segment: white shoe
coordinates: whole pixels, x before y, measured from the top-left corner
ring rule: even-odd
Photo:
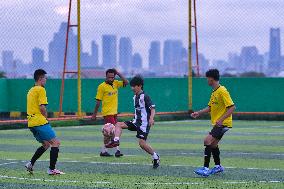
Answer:
[[[54,170],[48,169],[47,173],[50,175],[59,175],[64,174],[66,173],[59,171],[61,170],[53,169]]]
[[[25,166],[28,172],[32,174],[33,174],[33,164],[32,166],[31,162],[28,162]]]

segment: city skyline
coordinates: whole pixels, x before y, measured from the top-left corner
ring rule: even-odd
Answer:
[[[131,38],[127,37],[106,34],[101,36],[101,47],[96,41],[92,40],[90,53],[81,51],[82,68],[89,68],[100,67],[105,68],[116,67],[121,68],[124,72],[129,73],[134,71],[139,72],[137,68],[147,71],[143,67],[143,63],[148,61],[149,67],[148,71],[154,73],[161,70],[169,75],[181,75],[186,74],[187,66],[187,50],[184,46],[181,40],[172,39],[168,39],[162,42],[155,40],[150,43],[148,48],[148,58],[144,59],[140,53],[133,51]],[[222,73],[227,72],[232,73],[232,71],[238,73],[255,71],[256,72],[262,72],[268,75],[276,76],[284,67],[284,58],[281,53],[281,32],[280,28],[270,28],[270,47],[267,53],[261,54],[256,46],[242,46],[239,52],[229,52],[227,58],[216,60],[208,60],[205,54],[199,53],[200,73],[204,74],[207,69],[211,67],[218,67]],[[65,44],[64,42],[67,23],[63,22],[49,43],[49,50],[47,55],[44,50],[38,47],[34,47],[31,51],[32,62],[24,65],[22,60],[14,57],[14,51],[8,50],[2,51],[2,62],[4,71],[16,69],[15,67],[26,69],[30,66],[34,69],[41,68],[50,69],[50,67],[55,67],[61,71],[63,67],[63,61]],[[71,28],[69,38],[68,65],[67,69],[76,69],[77,54],[77,37]],[[195,43],[192,43],[192,59],[195,63],[196,56]],[[4,64],[12,60],[13,63],[9,65]],[[15,73],[8,75],[12,77],[18,73]],[[53,74],[59,76],[59,72]],[[48,60],[46,61],[46,56],[48,56]]]
[[[101,36],[101,46],[94,40],[91,41],[91,49],[89,53],[81,49],[81,67],[90,69],[96,67],[109,68],[116,67],[127,73],[141,72],[141,68],[146,71],[143,67],[143,62],[151,61],[152,57],[156,61],[158,55],[159,60],[156,64],[156,70],[148,70],[153,73],[161,69],[163,62],[161,56],[161,42],[156,40],[152,41],[146,49],[148,51],[147,60],[142,56],[140,52],[133,50],[132,43],[132,39],[129,37],[112,35],[110,34],[105,34]],[[23,59],[14,65],[15,59],[14,50],[7,50],[2,52],[2,62],[4,65],[6,71],[16,73],[17,67],[26,66],[27,68],[34,69],[42,68],[50,71],[52,75],[59,77],[63,68],[65,43],[67,23],[65,22],[60,24],[58,31],[54,32],[52,39],[47,43],[49,44],[48,53],[39,47],[32,47],[31,54],[32,61],[28,63],[23,63]],[[168,67],[162,70],[166,73],[174,73],[171,69],[175,67],[174,64],[182,61],[182,59],[188,59],[183,57],[182,56],[182,50],[186,49],[181,40],[173,39],[168,39],[163,42],[165,47],[168,42],[173,42],[170,49],[164,49],[165,53],[163,56],[169,54],[173,57],[164,64]],[[71,27],[69,34],[69,39],[67,55],[67,70],[75,70],[77,65],[77,37]],[[155,43],[159,44],[158,49],[155,49],[154,54],[149,51]],[[12,77],[16,74],[7,74]],[[178,75],[180,72],[174,72]],[[7,51],[9,55],[5,55]],[[187,64],[185,61],[183,64]],[[17,65],[21,63],[22,65]]]
[[[149,65],[148,69],[143,70],[153,72],[162,71],[169,75],[181,75],[186,74],[187,66],[187,49],[181,40],[175,39],[167,39],[163,41],[154,40],[147,44],[145,49],[148,53],[145,59],[140,52],[133,50],[133,43],[131,38],[127,36],[119,36],[111,34],[105,34],[101,36],[101,46],[94,39],[90,43],[91,48],[88,52],[81,49],[81,59],[83,68],[93,68],[99,66],[105,68],[117,67],[128,73],[132,72],[136,65],[140,68],[142,63],[142,68],[145,63]],[[206,68],[215,67],[219,68],[222,73],[229,69],[234,69],[239,73],[252,71],[263,72],[267,75],[277,75],[283,69],[284,59],[281,53],[281,32],[280,28],[270,28],[269,39],[270,39],[269,48],[265,54],[260,53],[258,47],[254,45],[250,46],[242,46],[239,52],[227,52],[227,58],[211,60],[207,58],[207,55],[200,52],[200,70],[203,75]],[[51,40],[48,44],[49,48],[47,54],[41,47],[35,47],[31,50],[32,60],[30,63],[34,69],[41,68],[50,69],[51,66],[62,72],[67,22],[60,23],[59,30],[55,32]],[[70,32],[67,65],[67,69],[72,70],[76,69],[77,63],[77,36],[71,28]],[[4,50],[1,54],[3,67],[4,71],[25,65],[17,65],[25,63],[22,59],[14,56],[14,50]],[[7,66],[4,64],[10,60],[12,56],[13,64]],[[192,59],[195,60],[195,51],[193,42],[193,54]],[[61,75],[58,71],[53,75]],[[270,71],[265,71],[267,67]],[[137,63],[133,64],[134,60]]]

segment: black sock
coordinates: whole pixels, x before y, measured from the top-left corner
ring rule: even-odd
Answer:
[[[209,167],[209,166],[211,155],[211,147],[207,145],[205,146],[204,155],[204,167],[210,168]]]
[[[52,170],[56,168],[55,167],[57,161],[59,150],[59,148],[57,147],[51,147],[50,156],[50,167],[48,167]]]
[[[37,160],[38,159],[39,159],[46,150],[43,146],[42,146],[38,148],[33,156],[31,160],[31,164],[34,165]]]
[[[217,147],[212,149],[212,154],[214,159],[215,165],[220,165],[220,151],[218,147],[217,145]]]

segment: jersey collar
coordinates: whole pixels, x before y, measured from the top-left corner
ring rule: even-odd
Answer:
[[[221,86],[219,83],[219,86],[214,90],[212,91],[214,92],[218,90]]]

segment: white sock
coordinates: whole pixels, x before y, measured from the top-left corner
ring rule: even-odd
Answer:
[[[154,154],[152,156],[153,159],[159,159],[159,157],[155,151]]]
[[[119,141],[119,137],[114,137],[114,141]]]
[[[116,148],[117,151],[120,151],[120,149],[118,145]]]
[[[107,147],[106,149],[105,145],[103,145],[101,151],[103,153],[107,152]]]

